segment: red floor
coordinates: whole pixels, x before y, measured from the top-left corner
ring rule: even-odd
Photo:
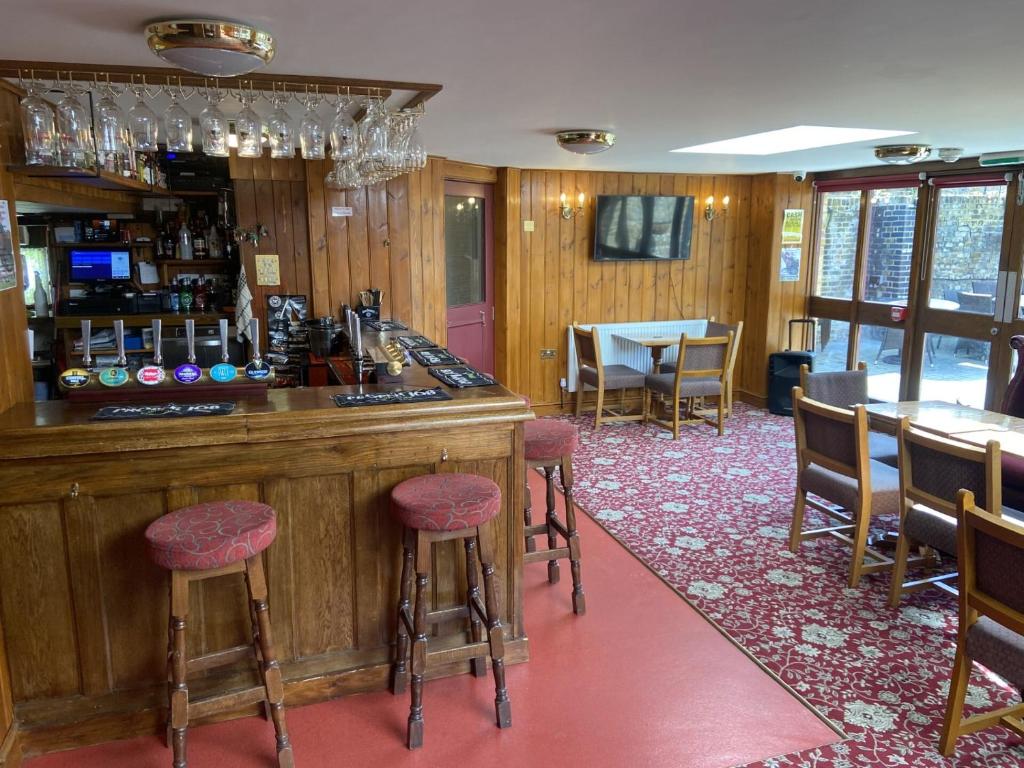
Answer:
[[[588,613],[579,619],[571,614],[568,563],[563,563],[561,584],[548,586],[544,564],[530,565],[525,578],[527,621],[532,661],[508,669],[508,684],[513,706],[513,728],[499,731],[493,724],[493,678],[458,677],[427,682],[424,695],[425,746],[413,753],[403,747],[408,698],[382,693],[359,695],[287,711],[296,764],[302,768],[329,766],[479,766],[488,765],[676,768],[737,765],[837,741],[836,734],[736,648],[584,514],[579,520],[583,546],[583,574]],[[250,718],[192,729],[189,734],[190,765],[196,768],[275,767],[272,727],[260,719]],[[157,736],[136,739],[31,759],[29,768],[168,768],[172,755]],[[531,471],[535,499],[543,499],[543,480]]]

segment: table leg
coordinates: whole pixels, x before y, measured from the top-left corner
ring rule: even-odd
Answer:
[[[652,365],[652,374],[656,374],[660,373],[660,368],[663,352],[663,348],[659,347],[651,347]]]

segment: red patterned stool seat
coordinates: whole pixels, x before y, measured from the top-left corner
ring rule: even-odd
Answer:
[[[169,570],[203,570],[219,568],[250,558],[267,548],[276,537],[276,514],[270,506],[258,502],[232,500],[203,503],[180,509],[163,516],[152,523],[146,530],[150,556],[155,563]]]
[[[524,424],[525,440],[525,458],[529,461],[539,461],[550,460],[555,463],[560,457],[571,455],[577,449],[579,442],[577,428],[573,425],[563,421],[548,419],[528,421]]]
[[[461,473],[445,473],[418,476],[399,483],[391,492],[391,509],[406,527],[419,530],[434,531],[453,531],[479,526],[497,515],[501,506],[500,488],[491,480],[477,475]]]

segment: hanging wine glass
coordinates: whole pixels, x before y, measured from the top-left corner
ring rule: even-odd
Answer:
[[[323,97],[319,94],[306,94],[303,100],[306,110],[300,122],[299,140],[302,157],[307,160],[319,160],[326,158],[326,130],[323,120],[319,117],[318,110]]]
[[[271,100],[277,109],[269,116],[267,123],[272,159],[293,158],[295,153],[295,138],[291,123],[291,118],[284,107],[290,100],[290,95],[286,92],[272,94]]]
[[[89,111],[79,100],[79,96],[84,93],[84,89],[70,81],[61,84],[65,94],[56,107],[56,116],[58,135],[59,163],[64,166],[75,168],[89,168],[95,166],[95,147],[91,129],[92,123]]]
[[[45,86],[39,80],[31,80],[25,85],[27,92],[26,97],[20,101],[25,148],[26,165],[55,165],[58,157],[57,131],[54,112],[50,105],[43,97]]]
[[[262,156],[262,124],[259,115],[251,108],[258,96],[254,91],[235,93],[243,107],[235,119],[235,132],[237,140],[237,152],[239,157],[257,158]]]
[[[361,171],[373,184],[376,180],[376,175],[383,169],[387,156],[389,132],[387,122],[387,113],[383,100],[379,96],[368,99],[367,112],[359,126],[359,138],[361,150]]]
[[[144,96],[151,95],[143,82],[142,86],[132,84],[131,89],[137,99],[136,104],[128,111],[128,127],[135,150],[142,152],[155,152],[158,148],[158,130],[159,120],[156,114],[144,101]]]
[[[421,170],[426,166],[427,158],[427,154],[421,139],[418,126],[419,122],[419,115],[414,120],[407,144],[406,153],[405,170],[409,172]]]
[[[127,118],[115,100],[119,94],[116,88],[107,82],[100,92],[104,94],[95,106],[95,124],[97,152],[101,165],[109,171],[118,173],[130,149],[131,138],[127,126]]]
[[[353,159],[358,151],[358,130],[356,124],[347,111],[352,101],[346,97],[340,100],[337,106],[335,115],[330,125],[330,138],[332,158],[336,161],[344,161]]]
[[[188,97],[183,91],[179,82],[178,89],[166,88],[171,100],[170,104],[163,114],[167,151],[192,153],[193,145],[193,134],[192,119],[189,113],[180,102]]]
[[[202,91],[202,95],[207,99],[207,105],[201,112],[199,117],[202,139],[202,150],[207,156],[222,157],[229,157],[229,147],[228,142],[229,128],[227,119],[217,105],[225,98],[225,92],[218,88],[211,89],[207,88]]]

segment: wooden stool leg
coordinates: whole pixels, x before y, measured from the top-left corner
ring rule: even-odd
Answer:
[[[416,571],[416,590],[414,616],[414,637],[411,659],[411,700],[407,734],[407,748],[414,749],[422,746],[424,733],[422,697],[426,663],[427,641],[427,597],[431,550],[430,540],[421,532],[416,533],[415,567]]]
[[[251,626],[251,640],[253,649],[257,664],[257,668],[263,685],[266,686],[266,681],[264,673],[264,662],[260,648],[260,637],[258,619],[251,599],[249,602],[249,610]],[[269,721],[272,719],[271,708],[268,700],[263,702],[262,711],[264,720]]]
[[[471,639],[473,643],[483,641],[483,625],[474,608],[475,603],[479,600],[478,568],[477,564],[476,541],[474,537],[469,537],[464,540],[466,554],[467,604],[471,626]],[[472,674],[476,677],[486,676],[486,667],[485,656],[471,658],[470,662]]]
[[[415,543],[414,538],[415,534],[407,527],[404,532],[403,560],[397,621],[397,634],[395,662],[392,666],[390,680],[390,689],[393,694],[403,693],[407,689],[408,678],[409,636],[407,624],[410,614],[410,600],[414,576],[413,560]]]
[[[168,619],[167,630],[168,638],[166,664],[167,698],[170,703],[174,691],[173,682],[174,626],[173,605],[173,577],[169,580],[168,593]],[[171,713],[169,707],[166,721],[165,736],[165,745],[168,749],[172,749],[173,737],[173,731],[171,723]]]
[[[280,668],[274,650],[267,603],[267,589],[261,554],[246,560],[246,580],[250,599],[257,618],[260,652],[263,659],[263,675],[265,691],[276,733],[278,761],[279,768],[294,768],[293,754],[286,727],[283,697],[283,686]]]
[[[560,475],[563,489],[566,512],[566,528],[568,535],[567,543],[569,550],[569,555],[573,588],[572,596],[573,610],[575,615],[583,615],[586,610],[585,597],[581,582],[581,561],[580,541],[577,530],[573,494],[573,480],[571,456],[563,456],[560,465]]]
[[[171,575],[172,582],[171,593],[171,631],[172,637],[170,715],[171,744],[173,752],[173,768],[187,768],[186,741],[188,717],[187,659],[186,629],[189,606],[189,583],[187,575],[174,570]]]
[[[527,528],[532,524],[532,494],[528,479],[525,488],[525,496],[524,523]],[[533,536],[526,536],[526,552],[532,552],[536,550],[536,543]],[[531,469],[527,467],[527,473]]]
[[[495,547],[491,525],[486,524],[477,528],[477,535],[483,572],[485,606],[488,628],[488,637],[496,692],[495,703],[496,723],[499,728],[511,727],[511,706],[505,682],[503,634],[497,597],[494,560]]]
[[[546,502],[547,506],[546,519],[548,526],[547,536],[548,542],[548,549],[556,549],[558,545],[558,532],[553,523],[556,517],[555,510],[554,466],[545,466],[544,470],[546,485]],[[548,561],[548,577],[549,583],[554,584],[558,583],[560,579],[559,559],[555,558]]]

